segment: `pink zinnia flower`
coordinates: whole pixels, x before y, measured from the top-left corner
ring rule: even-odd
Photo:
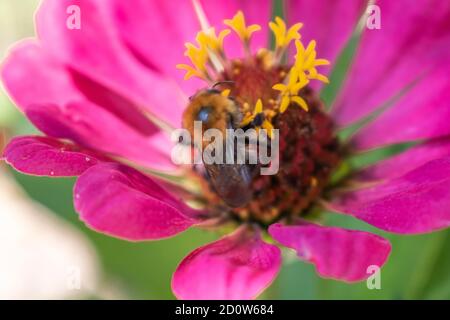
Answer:
[[[280,18],[271,24],[271,1],[256,1],[44,0],[36,15],[37,39],[24,40],[14,47],[2,67],[2,80],[11,97],[30,120],[45,136],[14,137],[5,150],[4,159],[22,173],[52,177],[79,176],[74,189],[75,208],[84,222],[94,230],[131,241],[155,240],[173,236],[193,226],[233,226],[237,230],[219,240],[196,249],[181,262],[173,276],[172,289],[179,299],[253,299],[272,282],[280,269],[281,257],[278,243],[295,250],[301,259],[314,264],[320,276],[351,282],[368,278],[367,268],[372,265],[383,266],[392,250],[388,241],[372,233],[319,225],[309,213],[322,207],[353,216],[386,231],[404,234],[424,233],[447,227],[450,222],[450,107],[450,2],[437,0],[412,4],[408,1],[378,0],[382,15],[382,30],[363,30],[354,61],[330,112],[325,111],[317,93],[329,72],[326,59],[333,65],[352,35],[367,5],[366,1],[326,0],[292,0],[286,2],[287,27]],[[170,157],[172,145],[166,129],[180,127],[182,113],[191,95],[208,84],[194,77],[186,82],[176,64],[188,71],[188,76],[197,76],[211,82],[228,79],[236,83],[227,94],[234,97],[248,118],[259,101],[271,126],[280,129],[280,172],[272,178],[257,177],[251,186],[254,197],[242,208],[228,208],[208,186],[207,179],[188,168],[176,168]],[[346,167],[348,155],[403,142],[414,142],[413,146],[402,153],[361,170]],[[337,141],[337,130],[368,118],[372,120],[345,141]],[[81,11],[81,28],[67,28],[68,6],[78,5]],[[276,50],[267,50],[270,28],[275,32]],[[193,42],[199,30],[203,30],[185,52],[194,64],[189,64],[184,55],[186,42]],[[332,172],[341,172],[340,179],[332,179]],[[219,37],[214,36],[208,26],[214,27]],[[282,57],[287,52],[290,58],[285,63]]]

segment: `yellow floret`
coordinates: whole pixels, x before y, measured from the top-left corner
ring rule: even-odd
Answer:
[[[270,22],[269,25],[270,29],[274,32],[276,49],[283,50],[287,48],[291,41],[300,39],[301,37],[299,31],[303,25],[302,23],[297,23],[292,26],[287,30],[285,22],[280,18],[276,17],[274,22]]]
[[[246,24],[245,18],[243,13],[242,11],[238,11],[238,12],[232,19],[228,19],[224,20],[224,24],[228,26],[234,30],[237,33],[244,43],[248,43],[251,37],[252,33],[253,33],[260,30],[261,28],[259,25],[255,24],[248,26]]]

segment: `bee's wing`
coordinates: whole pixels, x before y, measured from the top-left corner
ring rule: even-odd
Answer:
[[[251,200],[252,194],[250,186],[254,174],[258,165],[257,163],[253,164],[239,163],[237,160],[238,153],[246,159],[249,159],[248,154],[251,151],[257,151],[257,141],[251,141],[243,147],[239,148],[233,143],[224,143],[223,149],[225,152],[223,156],[223,163],[215,163],[212,161],[204,161],[204,164],[212,185],[219,196],[231,207],[239,207],[245,205]],[[227,155],[234,155],[233,164],[226,163]],[[203,160],[210,160],[208,154],[203,154]],[[232,128],[231,124],[228,124],[228,128]]]
[[[245,205],[250,200],[252,195],[251,190],[249,187],[252,179],[250,167],[246,165],[230,164],[205,164],[205,167],[211,182],[215,190],[222,199],[231,207],[237,207]]]

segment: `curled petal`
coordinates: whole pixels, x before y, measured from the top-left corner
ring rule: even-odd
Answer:
[[[250,233],[246,228],[241,228],[232,234],[197,249],[192,252],[182,261],[173,275],[172,288],[176,296],[180,299],[252,299],[259,295],[273,280],[278,272],[281,264],[281,258],[280,251],[276,246],[265,243],[257,233]]]
[[[370,268],[372,266],[381,267],[386,261],[392,248],[387,240],[373,234],[361,231],[349,230],[333,227],[327,227],[311,224],[291,226],[285,226],[279,223],[270,226],[269,231],[270,235],[279,242],[284,245],[295,250],[301,259],[314,264],[320,276],[340,280],[351,282],[364,280],[371,275]]]
[[[385,181],[374,186],[344,193],[336,198],[331,205],[331,209],[352,215],[381,229],[392,232],[406,234],[425,233],[450,226],[450,157],[431,161],[400,177]]]
[[[29,136],[17,137],[10,141],[4,151],[4,159],[17,170],[24,173],[41,176],[53,176],[57,177],[72,176],[76,176],[80,175],[90,167],[97,164],[99,161],[96,155],[75,145],[59,141],[59,140],[47,137]]]
[[[93,166],[82,174],[77,181],[74,190],[75,208],[84,222],[93,229],[116,237],[134,241],[159,239],[172,236],[185,230],[198,221],[194,218],[195,212],[181,201],[176,199],[152,179],[129,167],[114,163],[107,163]]]

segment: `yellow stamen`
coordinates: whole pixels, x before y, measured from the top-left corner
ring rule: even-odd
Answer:
[[[253,113],[250,114],[250,113],[245,116],[241,123],[241,127],[244,127],[252,122],[255,118],[255,117],[264,112],[263,107],[262,100],[260,99],[259,98],[254,108]],[[255,128],[258,133],[260,128],[262,128],[266,130],[269,137],[270,138],[272,137],[272,133],[273,127],[272,123],[268,120],[267,119],[267,114],[263,115],[265,116],[264,120],[261,126],[256,126]]]
[[[297,104],[306,111],[308,111],[308,107],[306,101],[298,95],[299,91],[309,83],[309,81],[304,74],[300,73],[298,69],[294,66],[290,70],[288,82],[287,84],[280,83],[276,84],[272,87],[275,90],[280,91],[280,97],[281,101],[279,109],[281,113],[285,112],[287,108],[292,102]]]
[[[258,99],[258,100],[255,106],[254,110],[254,114],[256,115],[262,112],[263,110],[263,105],[261,99]]]
[[[223,45],[224,39],[231,31],[227,29],[221,31],[218,36],[216,36],[215,29],[216,28],[210,28],[205,31],[202,31],[198,33],[197,38],[198,43],[199,43],[203,46],[208,48],[215,53],[221,55],[223,55]]]
[[[241,127],[243,127],[251,123],[258,114],[261,113],[263,108],[261,99],[258,99],[258,100],[254,108],[253,113],[250,113],[245,116],[241,123]]]
[[[274,32],[275,40],[276,50],[283,50],[283,51],[287,48],[291,41],[300,39],[301,37],[299,31],[303,25],[302,23],[297,23],[292,26],[287,30],[285,22],[280,18],[276,17],[274,22],[270,22],[269,25],[270,29]]]
[[[308,79],[313,79],[318,80],[325,83],[330,83],[327,77],[321,74],[319,74],[316,68],[318,66],[328,65],[329,61],[325,59],[316,59],[317,54],[315,50],[316,42],[313,40],[309,43],[306,50],[301,41],[297,40],[295,41],[297,52],[295,56],[295,61],[294,65],[300,72],[305,74]]]
[[[289,107],[290,102],[290,98],[287,96],[283,96],[280,106],[280,113],[284,113],[287,109],[288,105]]]
[[[262,128],[266,130],[267,132],[268,137],[271,138],[272,138],[273,134],[273,130],[274,128],[271,122],[267,120],[264,120],[263,125],[262,123]]]
[[[238,12],[232,19],[228,19],[224,20],[224,24],[228,26],[234,30],[239,36],[244,43],[248,44],[249,41],[252,34],[253,33],[260,30],[261,28],[259,25],[255,24],[248,26],[246,25],[245,18],[242,12],[243,11],[238,11]]]
[[[305,100],[299,96],[293,96],[292,98],[291,96],[291,101],[295,103],[305,110],[306,111],[308,111],[308,106]]]
[[[244,117],[244,118],[241,123],[240,126],[243,127],[247,126],[249,124],[253,121],[254,117],[254,115],[249,113]]]
[[[177,63],[176,68],[180,69],[185,70],[187,71],[184,77],[184,80],[187,80],[194,76],[202,79],[206,80],[206,78],[205,74],[191,66],[186,64],[178,64]]]
[[[228,97],[231,91],[230,89],[224,89],[221,93],[222,96],[227,97]]]
[[[187,49],[184,54],[189,58],[193,66],[185,65],[187,64],[178,64],[176,67],[179,69],[183,69],[187,71],[187,72],[184,78],[186,80],[194,76],[198,77],[205,80],[210,79],[206,66],[209,60],[209,56],[208,54],[207,47],[201,44],[197,47],[191,43],[186,43],[185,45]]]
[[[327,77],[318,73],[316,67],[329,64],[329,61],[325,59],[316,59],[317,53],[315,49],[316,43],[314,40],[310,41],[306,49],[300,40],[296,39],[295,43],[297,51],[295,58],[294,66],[290,69],[287,84],[283,83],[274,84],[273,89],[280,91],[279,102],[279,110],[282,114],[292,102],[298,105],[306,111],[308,111],[308,106],[305,100],[299,95],[299,91],[308,84],[310,80],[318,80],[325,83],[330,83]],[[284,23],[277,21],[278,27],[277,32],[283,32]]]
[[[262,101],[258,100],[252,112],[248,103],[243,103],[242,112],[246,115],[242,122],[242,126],[250,124],[258,114],[264,113],[265,119],[272,119],[274,115],[279,112],[283,113],[290,105],[295,104],[308,112],[307,102],[298,93],[312,80],[317,80],[325,83],[329,83],[328,77],[318,72],[317,67],[330,64],[327,59],[317,59],[316,44],[314,40],[310,41],[306,48],[300,40],[301,36],[299,32],[303,25],[298,23],[287,28],[286,24],[281,18],[277,17],[269,25],[275,37],[276,47],[275,52],[262,49],[258,51],[257,56],[263,63],[265,69],[270,70],[273,66],[278,64],[282,65],[280,59],[291,42],[294,41],[297,50],[293,66],[288,71],[284,66],[279,72],[280,78],[285,79],[271,87],[280,92],[277,100],[268,101],[274,110],[263,110]],[[215,28],[208,27],[207,23],[202,23],[203,30],[198,33],[196,38],[197,46],[187,42],[185,55],[190,59],[192,65],[180,64],[176,68],[186,70],[185,80],[195,76],[211,82],[214,76],[219,76],[226,68],[234,76],[238,76],[241,72],[242,65],[244,60],[233,61],[233,65],[228,64],[224,52],[224,38],[230,34],[231,30],[227,29],[220,31],[217,36]],[[228,19],[223,22],[237,33],[243,42],[247,54],[251,55],[249,43],[252,34],[262,28],[256,24],[247,26],[243,12],[239,10],[232,19]],[[264,120],[260,127],[272,128],[270,121]],[[225,89],[221,94],[226,97],[230,94],[230,89]],[[199,13],[201,13],[200,1],[194,0],[197,5]]]

